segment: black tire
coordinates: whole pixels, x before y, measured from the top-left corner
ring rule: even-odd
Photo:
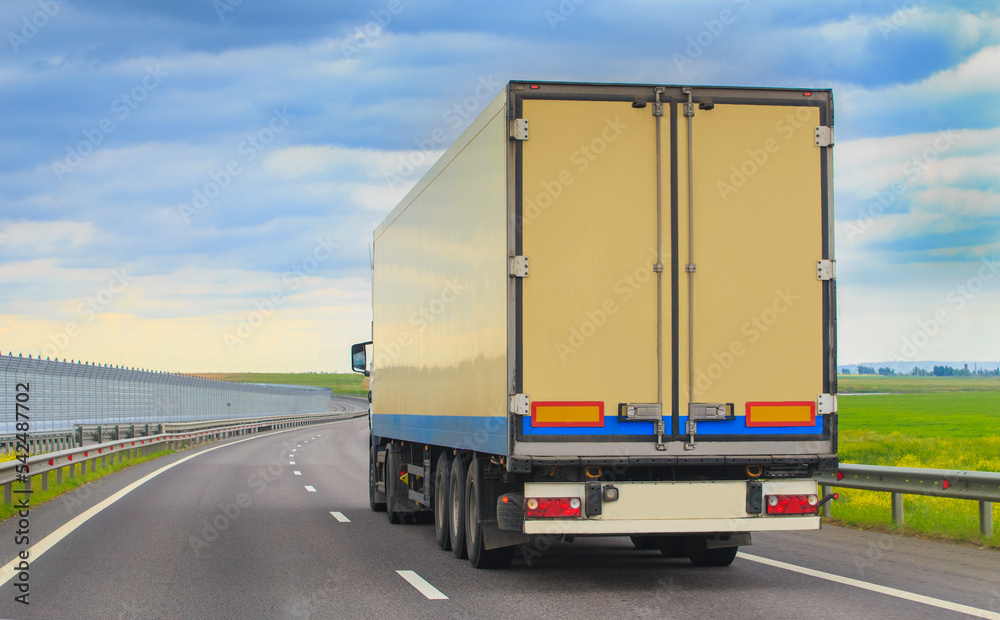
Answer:
[[[370,450],[369,469],[369,491],[370,507],[373,512],[385,512],[387,508],[386,503],[376,501],[377,491],[376,484],[378,480],[377,463],[376,459],[377,451],[373,445]]]
[[[504,547],[487,550],[485,546],[482,528],[479,522],[479,507],[482,500],[495,503],[496,497],[480,497],[486,492],[486,487],[483,482],[480,459],[474,457],[469,467],[466,482],[466,501],[465,524],[466,544],[469,561],[475,568],[482,569],[506,568],[511,564],[516,550],[515,546]]]
[[[688,556],[692,564],[696,566],[724,567],[731,565],[735,558],[738,551],[738,546],[710,549],[708,548],[706,539],[702,537],[690,537],[685,540],[685,548]]]
[[[465,521],[466,503],[465,483],[466,475],[466,460],[457,455],[451,465],[449,476],[449,513],[448,517],[449,529],[448,529],[451,548],[454,555],[458,558],[462,559],[467,557],[466,548]]]
[[[656,536],[657,547],[665,558],[682,558],[687,557],[687,553],[685,549],[684,537],[678,536]]]
[[[391,444],[387,447],[385,465],[385,486],[388,521],[392,524],[397,524],[402,523],[403,513],[398,512],[393,510],[393,497],[398,495],[397,488],[401,485],[398,479],[399,461],[400,461],[397,447]]]
[[[450,474],[452,462],[447,453],[443,451],[437,461],[434,478],[434,515],[435,535],[438,546],[444,550],[450,550],[451,546],[449,512],[450,508]]]
[[[630,537],[633,546],[638,550],[654,550],[659,548],[658,543],[658,537],[650,535],[634,535]]]

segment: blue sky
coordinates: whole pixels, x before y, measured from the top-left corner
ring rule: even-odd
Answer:
[[[508,79],[523,79],[834,88],[836,109],[835,196],[839,296],[840,363],[900,359],[989,360],[1000,358],[1000,272],[1000,145],[1000,20],[995,3],[725,1],[679,2],[573,0],[488,4],[400,0],[272,3],[259,0],[6,0],[0,7],[0,286],[0,350],[178,371],[346,370],[348,346],[370,333],[368,246],[373,228]]]

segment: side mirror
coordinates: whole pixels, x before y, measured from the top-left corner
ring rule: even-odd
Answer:
[[[372,341],[355,344],[351,346],[352,370],[357,373],[362,373],[366,376],[370,375],[367,363],[366,346],[372,344]]]

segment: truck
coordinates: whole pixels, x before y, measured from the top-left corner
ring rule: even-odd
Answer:
[[[374,231],[371,340],[352,346],[352,369],[370,376],[369,498],[372,510],[386,512],[391,523],[433,520],[437,545],[479,568],[507,567],[520,552],[529,560],[545,540],[571,541],[578,536],[626,536],[638,547],[712,566],[728,566],[753,532],[819,529],[822,498],[815,475],[837,467],[835,268],[833,245],[833,91],[812,89],[510,81]]]

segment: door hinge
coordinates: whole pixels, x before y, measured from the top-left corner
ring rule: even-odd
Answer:
[[[529,264],[528,257],[521,255],[517,255],[509,257],[509,276],[519,278],[524,278],[528,276],[529,268]]]
[[[832,394],[820,394],[817,398],[817,413],[821,415],[833,414],[837,412],[837,396]]]
[[[817,279],[823,281],[836,279],[836,261],[825,259],[817,261]]]
[[[815,144],[819,147],[828,147],[834,145],[834,128],[831,126],[817,126],[815,129]]]
[[[525,416],[530,415],[530,402],[528,394],[513,394],[509,396],[509,410],[511,414]]]
[[[528,128],[528,119],[511,119],[509,126],[509,135],[511,139],[522,141],[528,140],[529,133]]]

